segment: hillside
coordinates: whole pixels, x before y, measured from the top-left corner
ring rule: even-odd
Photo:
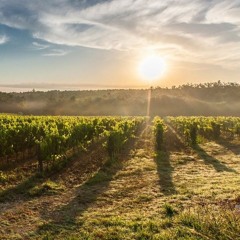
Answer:
[[[9,113],[17,113],[39,115],[129,115],[146,115],[149,93],[148,89],[115,89],[111,90],[95,90],[73,91],[57,91],[59,90],[44,92],[37,91],[18,93],[8,93],[0,92],[0,112]],[[179,115],[228,115],[239,116],[240,96],[240,85],[233,83],[223,83],[219,82],[193,85],[189,84],[177,87],[165,88],[156,87],[151,89],[151,115],[158,115],[163,116],[170,115],[174,116]]]

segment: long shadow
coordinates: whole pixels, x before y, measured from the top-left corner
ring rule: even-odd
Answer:
[[[171,195],[176,193],[175,187],[173,183],[172,175],[173,171],[173,167],[171,166],[170,159],[170,155],[168,151],[158,151],[156,156],[155,161],[157,165],[157,169],[159,178],[159,182],[160,188],[163,194],[166,195]]]
[[[125,150],[117,160],[107,158],[107,160],[99,170],[82,185],[76,190],[77,196],[65,205],[62,207],[48,214],[46,212],[42,212],[42,218],[47,220],[51,219],[51,222],[43,225],[37,229],[36,233],[44,236],[48,233],[52,240],[56,238],[59,233],[73,229],[78,228],[80,223],[77,222],[77,217],[81,217],[88,208],[96,202],[97,198],[106,192],[109,187],[110,183],[113,179],[117,172],[123,168],[123,163],[129,159],[129,155],[130,151],[136,146],[136,138],[129,140],[128,144],[125,146]]]
[[[238,172],[234,169],[228,167],[224,164],[219,161],[219,160],[212,156],[207,153],[203,148],[198,145],[194,145],[193,148],[200,158],[203,159],[205,164],[210,165],[218,172],[224,172],[222,171],[231,172],[237,173]]]
[[[20,199],[24,201],[32,200],[32,196],[29,195],[29,190],[38,185],[44,183],[47,179],[51,177],[51,178],[55,176],[53,175],[59,174],[65,170],[64,168],[59,168],[61,169],[57,169],[46,172],[45,171],[43,175],[36,171],[35,173],[16,185],[12,187],[10,187],[2,191],[0,191],[0,203],[8,202],[12,202],[12,203],[19,200]],[[72,161],[69,160],[66,164],[66,169],[69,166]],[[12,207],[10,206],[7,208],[9,209]]]
[[[100,142],[91,145],[88,150],[87,152],[80,152],[77,154],[72,155],[67,161],[62,161],[62,165],[61,166],[60,164],[58,168],[54,168],[51,170],[47,171],[42,174],[38,173],[37,168],[35,173],[16,185],[7,189],[0,191],[0,203],[3,202],[12,202],[19,201],[19,199],[26,201],[31,200],[34,196],[29,195],[29,190],[38,185],[44,183],[47,179],[51,179],[55,180],[65,172],[69,170],[69,168],[74,167],[78,169],[81,168],[85,167],[88,162],[84,161],[82,161],[78,162],[79,158],[83,158],[84,160],[84,153],[85,155],[89,152],[93,151],[94,147],[97,151],[100,145],[101,147],[103,142],[104,141],[100,141]],[[73,166],[77,161],[78,165],[77,166]],[[10,206],[7,208],[9,209],[12,207]]]
[[[215,142],[222,146],[234,153],[235,155],[239,155],[240,153],[240,144],[236,144],[230,141],[228,141],[224,139],[221,139]]]
[[[44,182],[44,178],[42,177],[37,173],[36,173],[17,185],[9,188],[0,192],[0,202],[13,202],[20,197],[24,197],[28,199],[30,199],[30,197],[28,195],[28,191],[36,185]]]

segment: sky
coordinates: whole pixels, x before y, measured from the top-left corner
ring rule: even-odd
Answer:
[[[240,0],[108,0],[0,0],[0,91],[6,91],[11,88],[20,89],[28,88],[47,89],[62,89],[121,88],[135,88],[148,86],[149,82],[143,80],[137,70],[140,62],[150,54],[156,54],[164,59],[166,67],[164,74],[150,84],[156,86],[170,86],[190,83],[213,82],[220,80],[224,82],[240,82]]]

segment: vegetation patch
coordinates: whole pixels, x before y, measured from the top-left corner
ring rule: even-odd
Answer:
[[[145,194],[141,194],[143,195],[139,195],[136,200],[137,204],[138,203],[150,202],[153,198],[152,196]]]
[[[0,171],[0,183],[4,183],[8,181],[8,177],[7,174],[3,173],[5,172]]]
[[[28,194],[31,196],[35,197],[40,196],[44,194],[45,195],[59,194],[64,188],[63,186],[58,184],[55,182],[49,180],[39,185],[32,187],[34,188],[29,189]]]
[[[163,210],[165,215],[168,217],[172,217],[178,213],[178,212],[171,204],[167,203],[166,202],[163,206]]]

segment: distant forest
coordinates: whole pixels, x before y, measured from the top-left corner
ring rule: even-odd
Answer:
[[[0,113],[12,113],[32,115],[83,115],[87,116],[100,115],[118,115],[131,116],[146,115],[149,95],[149,89],[131,89],[95,90],[73,91],[47,91],[49,92],[35,91],[34,88],[31,92],[15,93],[8,93],[0,92]],[[187,84],[176,87],[168,88],[155,87],[151,89],[151,104],[150,113],[152,116],[157,115],[161,116],[196,115],[212,116],[216,115],[233,116],[240,116],[240,85],[236,83],[223,83],[219,81],[214,83],[194,84]]]

